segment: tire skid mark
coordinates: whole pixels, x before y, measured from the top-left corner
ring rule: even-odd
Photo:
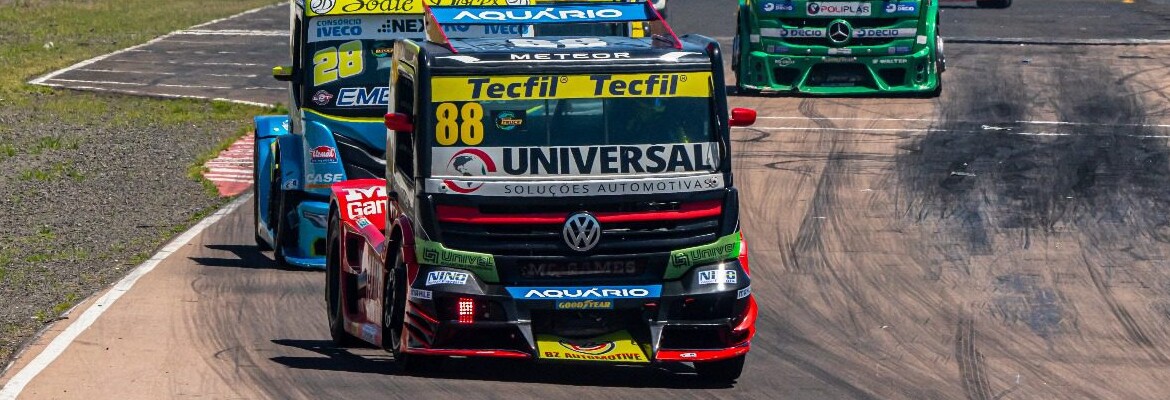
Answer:
[[[955,343],[954,356],[959,368],[962,388],[968,400],[990,400],[995,398],[992,394],[991,386],[987,376],[984,356],[976,347],[975,342],[976,332],[974,326],[974,320],[969,316],[962,316],[958,322],[955,335]]]
[[[1144,329],[1134,318],[1127,308],[1115,298],[1110,287],[1090,260],[1087,255],[1083,255],[1083,263],[1098,293],[1106,303],[1111,313],[1120,324],[1130,342],[1139,346],[1156,362],[1163,365],[1170,364],[1170,358],[1160,350]]]

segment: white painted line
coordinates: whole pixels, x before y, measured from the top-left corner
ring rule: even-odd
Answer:
[[[107,69],[100,69],[81,68],[74,70],[76,71],[123,74],[138,74],[157,75],[174,76],[179,74],[174,72],[152,71],[121,70]],[[255,78],[259,76],[255,74],[184,74],[182,75],[187,77],[196,76],[229,77]],[[54,78],[54,80],[63,80],[59,78]]]
[[[148,84],[142,83],[123,82],[113,81],[106,81],[84,80],[69,79],[53,78],[52,80],[60,82],[84,83],[91,84],[103,84],[118,85],[141,86],[148,86]]]
[[[808,117],[786,116],[761,116],[756,119],[797,120],[843,121],[881,121],[904,122],[925,122],[938,123],[944,121],[937,119],[911,118],[871,118],[849,117]],[[1147,127],[1170,128],[1170,124],[1114,124],[1092,123],[1057,121],[1036,121],[1023,120],[1009,122],[1017,124],[1052,125],[1085,126],[1118,127]],[[983,122],[959,120],[961,121],[946,121],[953,123],[981,123]],[[997,123],[988,123],[989,125],[1002,124],[1002,122]]]
[[[754,127],[736,127],[736,129],[745,130],[793,131],[829,131],[852,132],[939,132],[981,134],[994,133],[1000,133],[1012,135],[1031,136],[1113,136],[1112,134],[1080,133],[1038,132],[1017,132],[998,130],[957,130],[935,129],[911,128],[832,128],[810,127]],[[1140,138],[1170,138],[1170,135],[1133,135],[1126,134],[1115,136],[1120,136]]]
[[[276,107],[272,104],[243,100],[223,98],[217,97],[213,98],[205,96],[168,94],[164,93],[156,93],[125,89],[119,89],[91,86],[86,86],[64,85],[45,82],[40,85],[66,89],[95,91],[99,92],[118,93],[160,98],[187,99],[196,99],[227,102],[232,103],[268,108]]]
[[[255,74],[204,74],[204,75],[216,77],[233,77],[254,78],[259,76]]]
[[[199,66],[245,66],[245,67],[265,66],[268,64],[231,62],[189,62],[167,61],[151,61],[129,60],[107,60],[111,62],[137,64],[161,64],[176,65]]]
[[[140,74],[163,75],[177,75],[177,73],[170,72],[154,71],[146,71],[124,70],[98,69],[80,68],[75,71],[93,72],[106,73],[129,74]],[[60,80],[59,78],[54,80]]]
[[[62,69],[55,71],[32,80],[28,83],[35,84],[44,84],[44,82],[66,72],[87,66],[115,55],[156,43],[170,37],[175,35],[179,31],[175,31],[152,39],[147,42],[109,53],[97,56]],[[193,26],[188,29],[195,29],[204,27],[208,25],[262,11],[269,8],[287,6],[283,4],[275,4],[245,11],[231,16],[210,21]]]
[[[199,85],[194,85],[172,84],[156,84],[156,86],[162,87],[185,88],[211,89],[217,89],[228,90],[234,88],[227,86],[221,86]]]
[[[1018,45],[1030,44],[1035,45],[1111,45],[1115,46],[1124,45],[1155,45],[1170,44],[1170,40],[1160,39],[1121,38],[1117,39],[1075,39],[1053,38],[1007,38],[985,37],[948,37],[945,38],[946,43],[983,44],[995,44]]]
[[[253,179],[246,179],[228,178],[220,177],[204,176],[204,178],[210,181],[215,182],[224,182],[245,183],[253,183]]]
[[[266,31],[260,30],[202,30],[190,29],[176,33],[182,35],[196,35],[201,36],[214,35],[237,36],[261,36],[284,37],[289,37],[289,31],[285,30],[270,30]]]
[[[137,266],[73,321],[69,326],[50,342],[47,347],[27,365],[13,376],[0,391],[0,400],[15,400],[27,385],[33,379],[61,355],[76,338],[88,328],[123,295],[131,289],[139,279],[149,273],[164,260],[187,244],[209,227],[242,205],[251,197],[250,193],[241,196],[174,239],[148,260]]]

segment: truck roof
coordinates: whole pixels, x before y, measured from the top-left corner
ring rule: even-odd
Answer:
[[[711,65],[714,40],[698,37],[679,38],[650,3],[643,0],[578,1],[511,7],[476,6],[429,6],[426,11],[427,51],[433,61],[431,66],[439,69],[516,68],[530,72],[535,69],[576,69],[584,66],[590,69],[627,68],[633,65],[653,66],[657,68],[691,67],[697,64]],[[459,38],[457,33],[447,29],[458,24],[484,25],[497,30],[516,30],[514,37]],[[655,26],[658,33],[646,36],[642,28]],[[628,32],[625,36],[614,34],[623,31]],[[609,32],[601,36],[596,32]]]
[[[432,60],[432,68],[505,68],[509,66],[527,65],[538,68],[578,67],[582,65],[615,66],[627,67],[631,65],[675,65],[679,66],[699,64],[709,65],[711,61],[706,42],[690,36],[680,39],[677,48],[670,39],[656,38],[636,38],[617,36],[544,36],[536,38],[492,38],[452,39],[450,43],[456,50],[442,44],[430,43],[424,45]],[[594,43],[604,43],[604,46],[571,48],[525,47],[534,41],[541,44],[580,43],[585,40]]]

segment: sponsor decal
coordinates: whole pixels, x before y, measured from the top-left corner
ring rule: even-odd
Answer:
[[[828,54],[833,55],[851,55],[852,53],[852,49],[850,48],[829,48],[828,50]]]
[[[426,35],[424,19],[418,15],[352,15],[348,16],[325,16],[312,19],[307,39],[309,43],[334,40],[384,40],[390,38],[424,39]],[[529,25],[486,25],[444,24],[443,28],[449,38],[478,38],[483,37],[510,38],[527,35],[532,31]],[[392,46],[386,45],[387,50]]]
[[[643,350],[628,332],[621,331],[589,339],[575,339],[563,338],[551,335],[537,335],[537,345],[539,358],[546,359],[582,361],[630,363],[645,363],[649,362]]]
[[[428,290],[417,289],[411,288],[411,298],[416,299],[429,300],[433,300],[433,292]]]
[[[320,90],[316,92],[312,98],[312,101],[317,104],[323,106],[327,105],[331,102],[334,97],[331,93],[325,90]]]
[[[888,48],[888,53],[891,54],[906,54],[910,53],[910,47],[908,46],[894,46],[896,47],[892,47]]]
[[[624,22],[646,20],[650,19],[642,4],[608,4],[604,6],[565,6],[553,8],[549,7],[512,7],[467,9],[457,8],[446,9],[434,7],[431,11],[438,23],[463,23],[467,24],[508,22],[519,23],[578,23],[601,22]]]
[[[327,14],[332,11],[335,5],[336,1],[334,0],[310,0],[309,7],[310,11],[316,14]]]
[[[793,59],[789,58],[785,57],[787,58],[783,58],[776,60],[776,64],[780,66],[785,67],[792,65],[795,63]]]
[[[880,29],[868,29],[858,28],[853,30],[853,38],[905,38],[914,37],[917,32],[917,28],[902,28]]]
[[[684,353],[680,354],[680,357],[685,358],[693,358],[697,357],[697,353],[691,352],[687,352],[689,353]]]
[[[559,288],[551,287],[510,287],[506,289],[512,297],[523,300],[559,300],[564,299],[595,300],[622,299],[646,299],[659,297],[661,293],[661,285],[653,286],[607,286]]]
[[[336,149],[330,146],[321,145],[314,148],[310,151],[310,159],[311,163],[333,163],[337,162],[337,158]]]
[[[299,185],[299,181],[295,179],[290,179],[285,181],[284,180],[282,187],[283,190],[292,190],[296,189]]]
[[[806,11],[809,16],[870,16],[872,13],[872,8],[870,4],[866,2],[811,2],[807,4]]]
[[[902,58],[884,59],[874,59],[873,62],[875,64],[882,64],[886,65],[895,64],[906,64],[910,61]]]
[[[556,147],[485,147],[479,148],[435,147],[432,151],[432,169],[437,176],[458,177],[501,176],[523,177],[542,176],[620,175],[715,171],[720,162],[719,145],[714,142],[700,143],[682,143],[651,145],[623,145]],[[446,175],[440,175],[441,171],[446,171]]]
[[[782,3],[772,2],[767,2],[762,4],[762,10],[765,12],[790,12],[795,10],[795,7],[790,0],[789,2]]]
[[[747,297],[752,294],[751,286],[749,286],[744,288],[737,291],[737,300],[742,299]]]
[[[858,61],[858,57],[824,57],[822,60],[827,63],[853,63]]]
[[[699,271],[698,276],[699,284],[703,285],[714,284],[737,284],[737,271],[733,270],[706,270],[704,271]]]
[[[473,181],[454,179],[426,179],[426,191],[450,194],[472,194],[482,196],[513,197],[559,197],[608,196],[638,194],[691,193],[722,189],[724,185],[723,174],[708,174],[697,176],[662,178],[614,179],[555,182],[507,182]],[[454,187],[476,186],[474,193],[454,190]]]
[[[712,243],[672,252],[670,258],[669,265],[664,275],[664,279],[677,279],[694,266],[739,257],[741,237],[738,232],[723,237]]]
[[[520,60],[548,61],[553,60],[600,60],[623,59],[630,59],[631,55],[627,52],[617,52],[615,53],[531,53],[511,54],[510,59],[515,61]]]
[[[570,277],[587,276],[627,276],[640,274],[641,269],[637,262],[630,260],[625,261],[589,261],[560,263],[556,262],[535,262],[522,265],[520,271],[521,276],[528,278]]]
[[[793,38],[823,38],[827,35],[825,29],[817,28],[761,28],[760,30],[761,36],[766,37]]]
[[[452,285],[465,285],[470,275],[470,274],[464,272],[444,271],[432,271],[428,273],[426,281],[426,286],[441,285],[451,284]]]
[[[356,219],[364,217],[384,214],[387,206],[387,192],[385,186],[376,186],[365,188],[348,188],[343,190],[345,193],[344,197],[345,201],[346,212],[349,219]]]
[[[612,300],[569,300],[567,301],[558,301],[556,304],[556,310],[586,310],[609,309],[613,309],[614,305]]]
[[[305,10],[307,16],[328,15],[388,14],[424,14],[424,8],[424,2],[415,0],[310,0],[309,8]],[[525,0],[429,0],[425,3],[431,5],[493,6],[515,4],[529,4]]]
[[[372,225],[372,224],[367,217],[361,216],[363,217],[358,217],[356,220],[356,224],[359,229],[364,229]]]
[[[890,2],[885,5],[883,11],[887,14],[913,14],[918,12],[917,4],[913,3],[899,2]]]
[[[569,98],[625,98],[648,97],[711,97],[711,72],[690,73],[566,75],[467,77],[434,77],[432,87],[432,102],[451,102],[494,100],[525,100]]]
[[[479,149],[473,148],[459,150],[449,157],[446,166],[446,170],[449,175],[469,177],[470,176],[486,176],[495,174],[498,170],[491,156]],[[465,194],[473,193],[483,186],[483,182],[466,181],[444,180],[445,187],[456,193]],[[443,169],[435,169],[432,171],[439,171]]]
[[[343,174],[321,174],[311,173],[306,175],[306,180],[307,184],[306,187],[311,188],[328,188],[333,183],[340,182],[344,180]]]
[[[361,335],[363,339],[369,342],[376,342],[377,335],[378,331],[378,327],[372,324],[363,324],[361,327]]]
[[[339,90],[335,106],[343,107],[387,106],[389,103],[389,96],[390,92],[388,87],[377,87],[371,88],[358,87],[354,88],[343,88]]]
[[[524,110],[505,110],[501,111],[492,111],[492,118],[494,121],[497,129],[508,132],[517,131],[518,127],[521,132],[525,121],[526,113]]]
[[[438,243],[422,240],[416,240],[416,255],[422,264],[441,266],[466,270],[475,274],[480,280],[490,283],[498,282],[498,275],[494,258],[491,254],[478,253],[447,249]]]
[[[393,53],[393,42],[376,42],[372,44],[371,54],[376,58],[385,58],[391,56]]]

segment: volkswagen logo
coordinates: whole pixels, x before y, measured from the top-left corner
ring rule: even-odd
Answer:
[[[601,228],[599,222],[593,215],[586,212],[579,212],[569,216],[566,221],[563,228],[563,238],[568,246],[573,250],[581,252],[589,251],[597,245],[601,236]]]
[[[833,44],[842,45],[848,42],[852,35],[852,28],[848,22],[843,20],[834,20],[828,27],[828,37]]]

